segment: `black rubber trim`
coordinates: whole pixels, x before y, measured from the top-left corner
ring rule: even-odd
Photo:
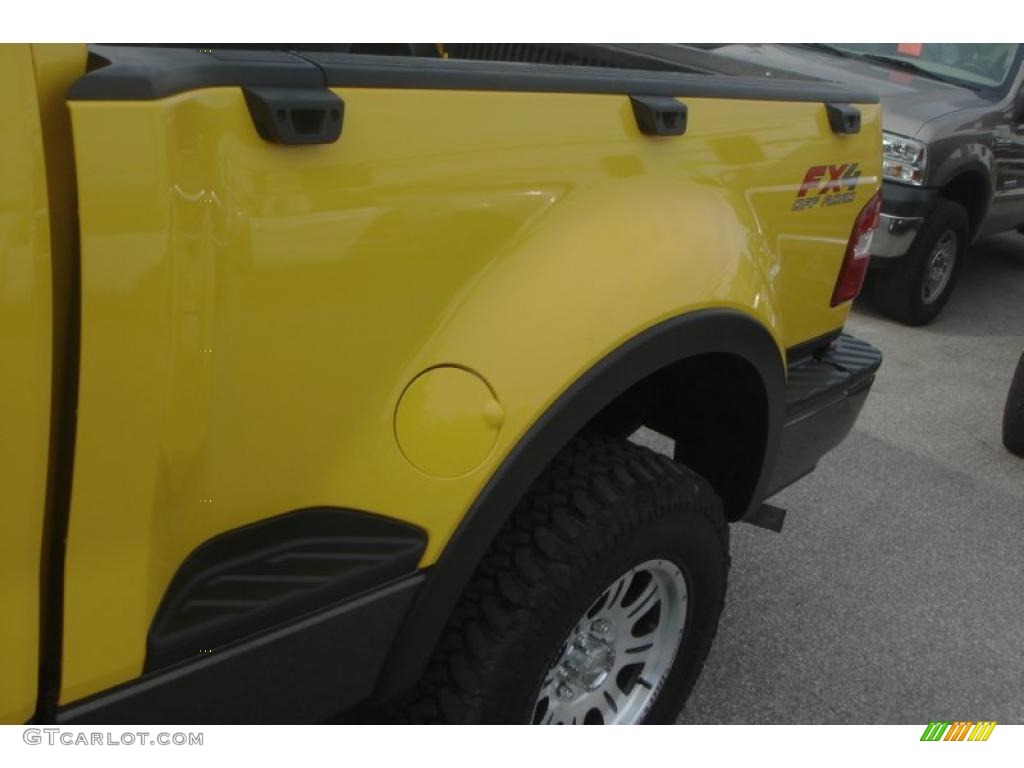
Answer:
[[[653,44],[509,43],[447,43],[445,48],[450,58],[493,61],[505,61],[615,68],[636,70],[682,72],[700,74],[782,79],[822,83],[820,79],[802,73],[786,71],[711,53],[692,44]]]
[[[345,509],[311,508],[295,511],[221,534],[196,548],[179,567],[166,592],[149,630],[145,671],[150,672],[215,649],[269,627],[367,591],[399,577],[414,573],[428,540],[422,529],[396,520]]]
[[[317,52],[306,55],[308,59],[317,63],[324,69],[330,87],[375,87],[576,93],[621,94],[641,93],[645,95],[806,102],[820,102],[837,99],[850,102],[873,103],[878,101],[877,94],[853,92],[835,84],[812,81],[777,81],[762,79],[686,73],[527,63],[371,57]]]
[[[632,50],[627,46],[621,47],[599,44],[557,43],[445,43],[445,49],[450,59],[471,60],[497,62],[511,62],[573,66],[600,67],[634,70],[711,73],[693,66],[690,62],[672,60],[659,57],[639,46]]]
[[[935,189],[918,187],[890,181],[883,181],[882,188],[882,213],[888,215],[909,218],[925,218],[930,212],[939,196],[939,190]],[[877,259],[872,261],[881,261],[884,259]]]
[[[646,95],[807,102],[835,101],[877,103],[876,93],[856,92],[833,83],[609,68],[409,57],[393,57],[329,52],[220,49],[204,50],[152,47],[92,46],[90,71],[71,87],[68,98],[74,100],[150,100],[196,89],[220,86],[354,87],[616,94],[642,93]]]
[[[100,723],[129,724],[251,723],[270,724],[321,722],[367,697],[373,688],[390,642],[424,577],[421,572],[349,602],[319,612],[175,667],[145,676],[123,686],[61,708],[56,719],[58,723],[91,724]]]
[[[317,66],[304,58],[285,51],[220,49],[207,51],[178,48],[111,46],[90,46],[89,71],[70,86],[68,100],[152,100],[195,89],[222,86],[249,86],[315,88],[325,85],[323,73]]]
[[[562,394],[515,446],[470,508],[435,565],[432,574],[409,613],[385,667],[376,697],[382,700],[399,693],[419,679],[456,602],[498,530],[537,477],[569,440],[608,404],[634,384],[670,364],[703,353],[730,353],[747,360],[759,372],[769,402],[768,431],[761,474],[745,511],[756,508],[764,494],[773,467],[784,415],[785,377],[781,354],[769,332],[753,318],[733,310],[713,309],[690,313],[667,320],[636,336],[596,364]]]
[[[746,77],[760,79],[771,78],[775,80],[804,81],[822,83],[822,78],[817,78],[804,72],[789,70],[776,66],[767,66],[762,62],[750,62],[718,54],[710,50],[722,44],[700,44],[646,43],[626,44],[616,43],[601,46],[607,51],[620,56],[637,56],[647,60],[646,69],[670,69],[717,75]]]
[[[799,360],[789,366],[786,393],[786,417],[780,448],[768,492],[772,495],[795,482],[812,470],[822,456],[841,442],[853,427],[883,359],[881,352],[870,344],[843,333],[833,344],[810,357]]]

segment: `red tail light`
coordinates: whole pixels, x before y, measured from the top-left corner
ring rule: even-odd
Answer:
[[[881,193],[877,192],[869,201],[857,216],[848,242],[844,258],[831,300],[831,306],[836,306],[841,303],[855,298],[861,290],[869,263],[872,237],[873,232],[878,223],[881,206]]]

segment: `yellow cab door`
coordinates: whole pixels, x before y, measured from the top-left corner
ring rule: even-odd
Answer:
[[[83,46],[41,46],[0,44],[0,326],[0,618],[0,723],[25,722],[36,709],[41,640],[41,584],[45,582],[44,539],[52,527],[47,524],[48,472],[58,427],[51,418],[51,406],[63,396],[63,382],[67,381],[63,355],[70,325],[69,258],[73,232],[70,139],[63,93],[71,79],[84,67],[85,51]]]
[[[74,464],[66,555],[60,708],[87,706],[89,697],[184,661],[219,663],[221,643],[181,641],[203,623],[173,609],[185,566],[217,549],[227,536],[296,512],[328,507],[390,518],[408,516],[426,492],[469,494],[468,484],[446,483],[419,473],[398,451],[393,432],[394,403],[416,371],[408,357],[430,334],[447,296],[422,290],[423,282],[467,267],[456,245],[478,215],[463,191],[444,192],[405,180],[416,175],[438,177],[447,157],[409,148],[405,128],[417,113],[401,93],[338,96],[326,87],[322,69],[299,55],[281,51],[92,46],[88,73],[68,91],[76,163],[81,265],[81,348]],[[251,594],[226,600],[220,586],[214,597],[197,600],[209,621],[242,638],[246,610],[263,611]],[[373,682],[350,675],[343,686],[346,697]],[[429,507],[456,512],[465,505],[441,498]],[[457,205],[463,219],[440,215]],[[418,566],[419,543],[405,570]],[[436,201],[446,194],[456,201],[446,207]],[[457,136],[445,151],[459,152]]]

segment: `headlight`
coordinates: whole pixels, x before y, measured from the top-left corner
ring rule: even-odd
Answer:
[[[883,177],[890,179],[914,185],[920,186],[924,180],[926,164],[926,145],[915,140],[889,133],[883,133]]]

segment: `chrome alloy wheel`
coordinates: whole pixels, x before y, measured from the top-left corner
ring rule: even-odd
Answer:
[[[546,674],[536,700],[533,722],[544,724],[624,724],[641,722],[660,691],[672,667],[686,624],[688,595],[686,581],[680,569],[671,561],[658,559],[644,562],[616,579],[576,623]]]
[[[926,304],[931,304],[941,296],[949,283],[956,261],[958,244],[956,233],[948,229],[939,239],[927,260],[921,286],[922,301]]]

